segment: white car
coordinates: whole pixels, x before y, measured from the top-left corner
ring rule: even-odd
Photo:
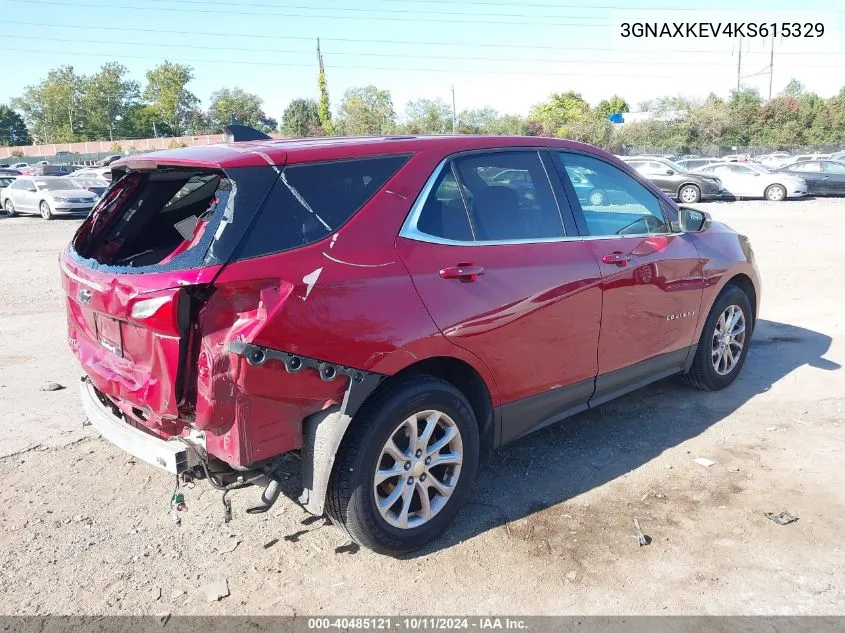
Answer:
[[[812,160],[826,160],[830,158],[831,154],[815,153],[817,154],[809,154],[797,155],[793,157],[781,166],[791,165],[796,163],[801,162]]]
[[[17,163],[11,164],[9,168],[14,169],[20,169],[25,168],[29,166],[29,164],[24,162],[19,162]]]
[[[38,213],[46,220],[50,220],[58,213],[90,213],[98,198],[96,195],[84,189],[66,177],[54,176],[40,176],[32,177],[20,176],[0,193],[0,203],[9,216],[14,216],[19,212]]]
[[[799,198],[807,195],[807,183],[801,178],[781,172],[775,173],[763,166],[755,163],[727,163],[707,166],[694,170],[694,173],[701,173],[719,178],[726,191],[736,198],[762,198],[773,201],[780,201],[790,198]]]
[[[789,153],[783,152],[774,152],[774,153],[757,156],[754,160],[771,169],[777,169],[786,165],[792,162],[792,157]]]

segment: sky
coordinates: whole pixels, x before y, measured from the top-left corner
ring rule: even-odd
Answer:
[[[0,47],[5,63],[0,85],[0,104],[21,93],[26,86],[39,83],[51,68],[67,64],[86,75],[110,60],[122,63],[143,86],[145,71],[166,59],[189,64],[195,71],[190,88],[206,105],[214,89],[237,86],[262,97],[267,114],[278,119],[292,98],[317,96],[315,41],[320,38],[333,108],[347,88],[372,84],[391,91],[395,108],[400,114],[408,101],[425,96],[451,102],[453,85],[457,111],[490,106],[503,113],[527,114],[531,106],[546,99],[551,92],[576,91],[592,104],[618,93],[632,105],[657,96],[706,97],[711,91],[725,98],[736,85],[738,62],[742,85],[759,89],[767,97],[772,37],[686,39],[640,39],[620,37],[622,21],[752,21],[769,23],[793,18],[825,25],[821,38],[776,38],[772,87],[775,95],[794,77],[825,98],[838,92],[845,84],[845,5],[819,0],[803,0],[800,14],[791,13],[795,0],[743,0],[743,13],[735,12],[736,0],[567,0],[354,0],[239,0],[0,0],[4,26]]]

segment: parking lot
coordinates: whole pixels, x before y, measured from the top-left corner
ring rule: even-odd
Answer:
[[[760,320],[742,376],[722,393],[700,393],[669,379],[499,449],[480,473],[470,501],[444,536],[422,552],[397,560],[352,545],[341,532],[284,498],[265,515],[246,515],[244,509],[259,489],[233,493],[234,521],[225,525],[219,494],[202,482],[184,491],[188,508],[177,527],[169,513],[174,478],[130,458],[86,428],[76,388],[80,371],[66,345],[64,310],[56,259],[80,221],[0,216],[0,296],[3,308],[0,324],[0,542],[0,611],[7,614],[375,614],[567,614],[835,614],[845,612],[845,469],[845,321],[842,317],[845,198],[781,203],[743,202],[697,204],[752,239],[764,281]],[[788,510],[800,520],[781,527],[763,514]],[[224,581],[230,595],[210,602],[207,589],[211,582]],[[296,463],[292,462],[286,492],[297,489]],[[651,542],[638,547],[634,519]],[[716,462],[708,468],[693,461],[699,457]],[[41,391],[51,381],[65,389]]]

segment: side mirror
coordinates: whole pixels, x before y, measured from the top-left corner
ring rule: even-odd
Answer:
[[[703,231],[709,223],[711,218],[708,213],[687,207],[679,207],[679,221],[681,231],[686,233],[699,232]]]
[[[666,175],[670,175],[670,176],[675,174],[675,171],[671,169],[667,169],[665,172]]]

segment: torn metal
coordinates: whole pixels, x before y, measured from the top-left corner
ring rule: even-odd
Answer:
[[[353,416],[367,398],[376,388],[386,376],[345,366],[238,341],[230,341],[227,348],[229,352],[244,357],[247,363],[253,366],[261,366],[269,360],[275,360],[281,362],[288,373],[297,373],[303,369],[317,371],[322,380],[329,382],[335,380],[339,374],[348,376],[349,383],[345,392],[340,411],[343,415]]]

